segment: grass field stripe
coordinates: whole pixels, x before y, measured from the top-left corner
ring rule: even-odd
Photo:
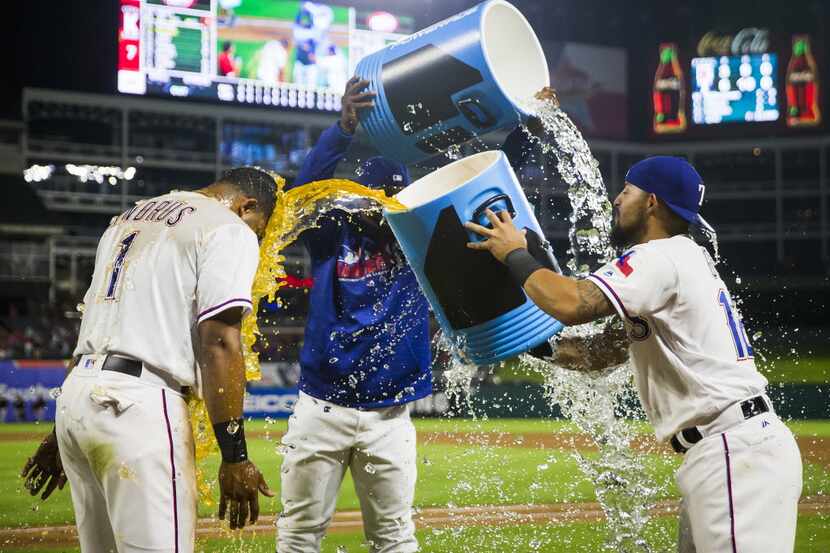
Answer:
[[[726,435],[725,433],[721,434],[724,447],[725,457],[726,463],[727,481],[729,508],[731,531],[732,552],[737,553],[735,529],[733,498],[731,472],[730,455]]]
[[[162,395],[163,408],[169,445],[171,470],[171,477],[173,500],[174,544],[175,542],[175,553],[179,553],[178,530],[177,492],[176,485],[176,472],[174,458],[174,451],[172,433],[168,413],[165,390],[161,389]]]

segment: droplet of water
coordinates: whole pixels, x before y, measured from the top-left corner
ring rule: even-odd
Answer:
[[[232,421],[228,424],[227,429],[228,434],[235,435],[238,431],[240,427],[239,423],[236,420]]]
[[[376,467],[371,463],[367,463],[364,467],[365,472],[366,472],[371,475],[374,475],[377,471]]]
[[[329,364],[335,364],[337,363],[339,359],[336,357],[331,357],[329,360]]]
[[[52,399],[57,399],[62,393],[62,388],[60,387],[55,387],[50,390],[49,394]]]
[[[83,302],[76,304],[76,311],[80,313],[84,313],[85,308],[85,304]]]

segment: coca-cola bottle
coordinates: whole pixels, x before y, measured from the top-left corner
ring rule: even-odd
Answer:
[[[676,43],[662,43],[660,47],[660,62],[656,71],[653,89],[653,103],[654,113],[653,126],[654,132],[660,134],[681,132],[685,130],[687,126],[685,110],[685,96],[683,72],[678,62]]]
[[[808,35],[794,35],[793,40],[793,52],[787,68],[786,81],[787,111],[786,124],[791,127],[818,125],[822,121],[819,106],[818,74],[816,64],[810,50],[810,41]]]

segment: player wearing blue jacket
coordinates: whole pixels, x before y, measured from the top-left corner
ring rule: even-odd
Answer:
[[[376,215],[352,215],[337,210],[327,215],[319,228],[307,231],[301,237],[311,257],[313,281],[304,345],[300,355],[300,396],[283,440],[282,493],[283,510],[278,521],[278,553],[316,552],[333,515],[338,491],[346,470],[350,468],[363,515],[365,534],[372,553],[405,553],[418,551],[411,514],[416,476],[415,430],[410,419],[408,403],[431,394],[428,305],[388,226]],[[353,78],[346,87],[340,121],[325,131],[307,157],[293,185],[331,178],[350,144],[358,123],[356,110],[371,106],[373,93],[361,92],[369,83]],[[392,193],[409,183],[407,167],[393,161],[378,157],[367,160],[360,169],[357,182]]]

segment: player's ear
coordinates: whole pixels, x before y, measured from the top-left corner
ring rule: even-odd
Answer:
[[[649,193],[646,201],[646,205],[647,211],[652,212],[650,213],[655,213],[659,206],[659,201],[657,197],[654,193]]]
[[[256,212],[258,207],[258,202],[255,198],[251,197],[247,197],[242,200],[239,207],[240,211],[239,215],[241,216],[248,213],[252,214]]]

